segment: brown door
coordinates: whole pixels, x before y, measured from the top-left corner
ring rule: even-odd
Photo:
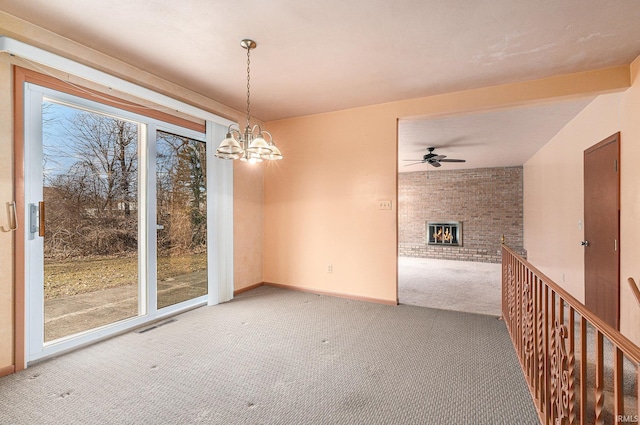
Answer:
[[[584,204],[585,266],[585,306],[615,329],[619,329],[619,246],[619,215],[620,195],[619,165],[620,149],[619,132],[584,151]]]

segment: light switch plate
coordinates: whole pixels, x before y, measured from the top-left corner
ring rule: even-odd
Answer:
[[[382,200],[378,201],[378,209],[381,210],[391,210],[392,208],[392,201],[390,200]]]

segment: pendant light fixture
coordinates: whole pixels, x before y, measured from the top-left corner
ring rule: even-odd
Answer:
[[[219,158],[233,160],[238,159],[252,163],[259,162],[266,160],[279,160],[284,157],[276,146],[270,133],[264,130],[257,124],[251,127],[250,122],[250,51],[258,46],[255,41],[248,39],[243,39],[240,44],[243,48],[247,50],[247,104],[246,125],[243,132],[236,123],[230,125],[225,138],[220,144],[216,151],[215,156]],[[268,140],[264,138],[268,135]]]

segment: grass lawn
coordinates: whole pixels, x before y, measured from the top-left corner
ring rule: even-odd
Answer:
[[[110,258],[95,258],[79,260],[71,260],[59,261],[45,260],[44,274],[45,278],[44,289],[45,299],[52,299],[127,285],[136,285],[138,278],[138,261],[136,257]],[[207,269],[206,253],[188,254],[175,257],[159,257],[158,262],[158,276],[164,279]]]

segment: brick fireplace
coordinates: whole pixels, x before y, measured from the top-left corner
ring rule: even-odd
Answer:
[[[441,170],[399,173],[398,184],[398,253],[402,256],[500,263],[500,245],[503,234],[508,245],[523,254],[523,179],[522,166],[461,170]],[[459,223],[457,235],[454,223]],[[440,231],[440,238],[432,237]],[[430,224],[437,226],[430,230]],[[461,234],[464,226],[464,240]],[[445,232],[451,236],[444,237]]]

